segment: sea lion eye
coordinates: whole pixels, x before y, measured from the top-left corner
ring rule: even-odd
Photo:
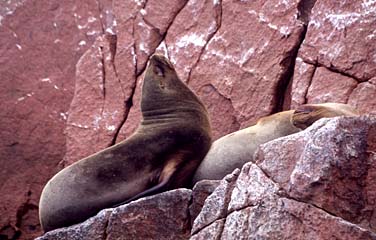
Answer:
[[[163,68],[159,66],[155,66],[155,73],[159,76],[164,77],[164,69]]]

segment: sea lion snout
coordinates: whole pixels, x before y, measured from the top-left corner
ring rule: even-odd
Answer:
[[[301,105],[303,106],[299,106],[294,112],[291,119],[291,123],[296,127],[301,129],[305,129],[309,126],[313,124],[317,119],[318,111],[317,113],[317,108],[313,107],[315,106],[307,105]]]
[[[312,125],[313,123],[322,118],[327,118],[339,116],[354,116],[359,115],[358,111],[354,108],[349,105],[340,103],[323,103],[321,104],[306,104],[299,107],[294,111],[291,121],[294,126],[299,128],[304,129]]]
[[[161,90],[166,90],[166,89],[172,80],[176,81],[177,76],[174,75],[176,75],[174,67],[171,64],[167,58],[162,55],[154,54],[150,59],[149,63],[147,67],[145,78],[146,81],[156,82]]]
[[[170,62],[165,56],[159,54],[156,54],[152,55],[149,62],[150,66],[159,66],[161,68],[165,68],[167,67],[171,69],[175,69],[174,68]]]

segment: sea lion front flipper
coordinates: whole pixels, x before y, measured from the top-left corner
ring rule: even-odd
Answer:
[[[172,175],[172,173],[170,177],[170,178],[164,180],[164,181],[159,183],[151,188],[148,189],[142,192],[127,200],[113,206],[114,207],[118,207],[118,206],[126,204],[140,198],[152,195],[158,193],[162,192],[167,189],[168,185],[170,179]]]
[[[175,173],[178,166],[182,161],[183,159],[183,155],[181,151],[178,152],[170,156],[168,160],[166,160],[166,163],[160,174],[158,184],[134,196],[129,199],[113,206],[113,207],[117,207],[121,205],[126,204],[137,199],[148,196],[156,194],[164,191],[168,189],[170,182],[171,179],[174,174]]]

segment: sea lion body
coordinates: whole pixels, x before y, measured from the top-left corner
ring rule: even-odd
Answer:
[[[96,214],[99,210],[117,205],[136,198],[175,188],[189,186],[193,173],[210,148],[211,140],[211,132],[208,114],[205,107],[197,97],[178,77],[171,63],[162,56],[154,55],[150,60],[145,76],[142,91],[141,108],[143,119],[135,133],[128,139],[77,162],[57,173],[46,185],[42,193],[40,201],[40,220],[44,232],[78,223]]]
[[[262,118],[256,124],[252,126],[227,135],[215,141],[212,145],[208,153],[197,169],[193,179],[193,184],[203,179],[217,180],[221,179],[225,176],[230,173],[236,168],[241,168],[245,163],[253,160],[253,156],[256,150],[260,145],[269,141],[301,131],[319,119],[324,117],[347,116],[353,116],[358,114],[357,111],[348,105],[335,103],[326,103],[322,104],[308,104],[300,106],[297,110],[291,110],[278,113]]]
[[[243,129],[227,135],[213,142],[210,150],[198,168],[193,178],[193,183],[206,179],[214,180],[218,180],[230,173],[236,168],[241,168],[245,163],[250,161],[253,159],[253,155],[259,145],[273,139],[291,134],[300,131],[300,129],[291,124],[291,118],[294,112],[295,111],[291,110],[261,118],[256,125]]]

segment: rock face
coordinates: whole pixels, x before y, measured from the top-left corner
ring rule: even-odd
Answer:
[[[121,128],[126,120],[126,126],[130,121],[127,116],[134,101],[139,107],[139,101],[135,101],[136,81],[137,77],[145,68],[148,57],[153,53],[177,14],[187,1],[174,1],[113,1],[113,16],[115,22],[104,35],[100,37],[78,62],[76,76],[76,89],[72,102],[66,128],[67,140],[67,149],[62,166],[66,166],[82,158],[114,144],[118,140],[123,140],[124,136],[118,136]],[[132,125],[130,135],[139,124],[140,118],[131,121]],[[137,111],[141,111],[138,106]]]
[[[31,239],[41,233],[38,216],[38,207],[39,197],[43,186],[46,182],[57,170],[57,165],[65,153],[65,140],[64,130],[70,103],[72,99],[75,86],[75,72],[76,64],[81,56],[102,32],[101,14],[105,18],[102,1],[84,0],[79,2],[54,0],[50,1],[12,0],[0,2],[0,95],[1,99],[0,114],[0,164],[1,168],[0,181],[0,239],[14,239],[18,238]]]
[[[373,189],[375,181],[373,179],[374,173],[375,149],[376,127],[375,118],[340,118],[331,120],[321,121],[308,131],[276,140],[262,146],[256,156],[256,163],[273,181],[279,184],[291,198],[312,204],[332,214],[376,232],[375,218],[373,214],[375,197]],[[283,149],[278,147],[282,145]]]
[[[102,36],[80,61],[77,67],[76,91],[72,104],[66,132],[67,136],[67,151],[62,165],[67,165],[126,138],[134,132],[141,118],[139,106],[142,81],[142,73],[148,57],[155,52],[164,53],[172,60],[180,77],[189,84],[207,106],[212,120],[214,139],[254,123],[258,118],[283,109],[293,108],[305,103],[334,102],[348,103],[357,107],[363,112],[375,112],[376,103],[372,97],[376,93],[375,74],[376,63],[373,58],[376,44],[373,34],[373,26],[376,20],[372,17],[376,10],[376,3],[366,1],[354,3],[348,1],[341,5],[330,1],[308,1],[298,0],[284,1],[270,0],[262,2],[199,1],[152,1],[114,1],[112,7],[113,17],[117,22],[110,40]],[[97,51],[100,44],[102,51],[102,55]],[[329,9],[327,14],[321,9]],[[354,50],[357,54],[348,54]]]
[[[81,224],[75,225],[71,227],[54,230],[37,239],[39,240],[56,239],[65,239],[69,240],[74,239],[80,240],[81,239],[188,239],[190,232],[190,221],[188,208],[191,197],[191,191],[186,189],[179,189],[153,196],[144,198],[133,202],[129,204],[118,207],[114,209],[107,209],[103,210],[94,217]]]
[[[240,173],[236,171],[231,175],[227,176],[210,196],[206,200],[202,210],[194,222],[192,230],[192,239],[332,239],[376,239],[375,219],[374,190],[376,186],[372,176],[374,176],[376,118],[360,117],[358,118],[348,118],[322,119],[306,130],[302,132],[272,141],[261,146],[259,150],[255,155],[255,163],[246,163]]]
[[[78,3],[71,1],[47,1],[12,0],[0,2],[0,95],[2,99],[0,127],[1,131],[0,154],[1,175],[0,181],[0,237],[28,239],[41,234],[37,216],[39,196],[43,186],[51,176],[63,167],[126,138],[133,133],[140,120],[139,103],[143,73],[148,57],[155,52],[165,53],[173,61],[180,76],[200,97],[208,108],[212,120],[213,134],[217,138],[254,123],[258,118],[278,111],[297,107],[301,104],[334,101],[348,103],[367,113],[376,113],[376,31],[376,2],[368,0],[351,1],[309,0],[218,1],[174,0],[170,1],[138,0],[85,0]],[[223,221],[209,226],[217,228],[223,225]],[[350,214],[346,219],[358,218]],[[351,203],[345,207],[354,208]]]
[[[49,232],[37,240],[58,239],[210,239],[368,239],[376,239],[375,210],[376,169],[374,165],[376,158],[376,117],[342,117],[330,119],[321,119],[303,132],[277,139],[261,146],[255,156],[255,162],[246,163],[241,170],[237,169],[219,182],[204,180],[197,183],[193,190],[179,189],[144,198],[116,208],[103,210],[94,217],[83,223]]]
[[[326,101],[336,101],[350,104],[357,107],[360,111],[376,113],[376,99],[373,97],[376,93],[375,74],[376,76],[376,34],[374,27],[376,23],[376,3],[373,1],[355,1],[347,0],[339,2],[335,2],[328,0],[317,0],[312,9],[306,35],[302,45],[299,50],[294,71],[291,94],[291,109],[303,103],[316,103]]]
[[[74,239],[80,240],[85,239],[163,239],[189,239],[191,228],[191,224],[201,210],[207,196],[211,194],[218,185],[219,181],[204,180],[196,185],[193,190],[183,189],[178,189],[137,200],[128,204],[111,209],[106,209],[101,211],[95,216],[80,224],[51,231],[42,236],[37,240],[58,239],[65,239],[69,240]]]

